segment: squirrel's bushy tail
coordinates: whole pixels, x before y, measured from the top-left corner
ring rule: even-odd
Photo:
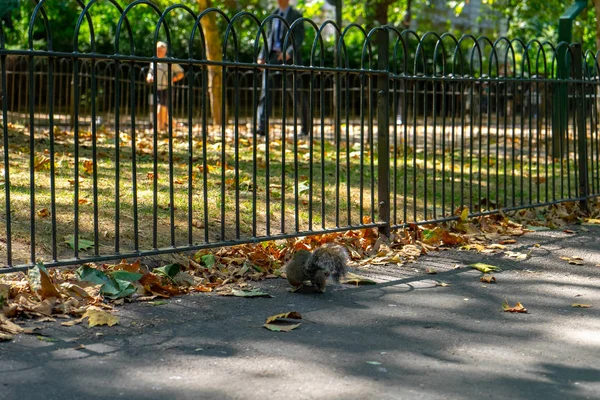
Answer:
[[[305,270],[307,275],[313,277],[320,271],[324,271],[327,276],[331,276],[334,281],[339,282],[340,278],[346,275],[346,265],[349,259],[348,251],[343,246],[330,243],[322,246],[314,251],[306,263]]]

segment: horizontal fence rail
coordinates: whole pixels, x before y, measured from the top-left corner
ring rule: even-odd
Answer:
[[[0,216],[2,272],[26,269],[38,262],[53,266],[140,256],[373,227],[384,233],[414,223],[423,224],[453,219],[466,206],[472,216],[575,200],[584,203],[600,192],[598,118],[598,57],[577,44],[556,44],[480,37],[424,34],[383,26],[368,32],[355,24],[341,31],[330,20],[320,26],[304,18],[285,27],[284,48],[291,42],[292,56],[285,64],[255,62],[261,46],[269,54],[268,26],[275,16],[262,21],[245,12],[229,18],[214,8],[198,14],[183,6],[172,6],[162,12],[146,0],[118,9],[120,19],[114,23],[127,34],[131,9],[150,6],[156,12],[155,43],[163,39],[169,48],[177,44],[171,38],[187,37],[186,54],[136,54],[134,37],[119,33],[114,38],[115,53],[99,53],[92,33],[85,39],[77,35],[82,25],[90,28],[95,1],[83,4],[71,50],[52,48],[51,21],[47,20],[44,1],[39,1],[32,15],[29,34],[42,25],[46,38],[41,45],[31,37],[29,49],[14,49],[6,40],[4,26],[0,32],[0,154]],[[210,17],[219,21],[220,60],[208,59],[210,43],[200,28]],[[253,58],[241,59],[239,37],[250,30],[255,38]],[[168,81],[163,98],[157,79],[148,84],[149,70],[158,71],[164,62]],[[189,18],[192,29],[180,32],[169,23],[175,19]],[[257,111],[264,91],[267,111],[263,130]],[[293,41],[300,25],[307,34],[301,48]],[[168,128],[158,127],[165,109]],[[180,65],[183,79],[172,82]],[[78,50],[87,39],[90,51]]]

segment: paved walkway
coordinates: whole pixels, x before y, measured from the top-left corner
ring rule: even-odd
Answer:
[[[530,258],[519,262],[500,253],[489,255],[453,250],[426,255],[414,264],[397,268],[374,266],[363,272],[382,283],[364,287],[330,286],[325,294],[288,292],[287,282],[281,279],[265,281],[260,286],[276,297],[251,299],[197,294],[170,299],[166,305],[130,304],[117,309],[122,324],[112,327],[64,327],[57,323],[33,323],[55,342],[40,341],[36,336],[22,335],[11,342],[0,343],[0,399],[443,399],[600,399],[600,266],[600,226],[576,226],[577,234],[549,231],[531,233],[521,238],[510,250],[530,254]],[[299,328],[289,333],[274,333],[261,327],[267,316],[292,310],[300,312],[305,319]],[[503,267],[496,284],[481,284],[478,271],[464,267],[476,261]],[[500,307],[505,298],[512,305],[520,301],[530,312],[526,314],[504,313]],[[582,257],[585,265],[570,265],[559,256]],[[573,308],[572,303],[592,304],[592,309]],[[425,268],[436,268],[438,275],[425,275]],[[446,287],[438,286],[432,278],[452,284]]]

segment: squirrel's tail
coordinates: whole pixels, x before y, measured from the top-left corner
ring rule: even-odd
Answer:
[[[323,271],[326,276],[331,276],[334,281],[338,282],[346,273],[346,267],[349,257],[347,250],[343,246],[335,244],[325,244],[312,253],[306,264],[306,272],[308,276],[315,276],[319,271]]]

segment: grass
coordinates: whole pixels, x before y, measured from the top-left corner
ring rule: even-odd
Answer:
[[[34,219],[35,259],[46,261],[52,260],[53,217],[55,221],[56,258],[63,259],[74,255],[62,238],[73,233],[76,224],[81,238],[98,241],[98,254],[133,251],[137,248],[141,250],[295,232],[360,224],[364,217],[377,219],[377,159],[367,144],[341,142],[338,148],[333,141],[315,138],[312,143],[302,138],[295,142],[291,133],[282,142],[281,133],[274,127],[268,149],[263,138],[256,140],[241,128],[237,142],[231,132],[223,138],[215,129],[206,135],[206,146],[201,129],[193,129],[191,143],[187,130],[175,130],[173,139],[162,133],[156,139],[152,130],[136,131],[135,155],[132,159],[132,139],[129,133],[121,132],[117,141],[113,130],[98,128],[96,143],[97,171],[92,168],[93,149],[91,132],[79,132],[79,145],[75,148],[73,133],[56,129],[52,135],[46,130],[36,130],[32,144],[28,127],[11,125],[9,129],[9,165],[1,167],[10,172],[10,194],[13,264],[28,263],[31,255],[31,226]],[[565,162],[558,162],[537,152],[533,155],[512,136],[509,141],[498,132],[491,136],[479,135],[469,138],[439,136],[435,147],[429,132],[418,132],[420,139],[415,141],[407,131],[405,137],[400,134],[390,149],[391,160],[392,224],[452,216],[458,206],[465,205],[473,212],[576,196],[576,167],[571,153]],[[54,141],[55,210],[52,217],[50,151],[51,135]],[[5,190],[0,192],[0,230],[6,232]],[[78,201],[75,205],[75,164],[79,167]],[[547,143],[540,139],[529,144],[545,150]],[[95,250],[89,249],[80,253],[91,256]],[[32,190],[31,163],[33,167],[34,186]],[[137,198],[133,196],[134,181],[137,188]],[[35,204],[31,207],[32,191],[35,195]],[[6,264],[6,247],[2,255]],[[120,175],[117,183],[117,163]]]

